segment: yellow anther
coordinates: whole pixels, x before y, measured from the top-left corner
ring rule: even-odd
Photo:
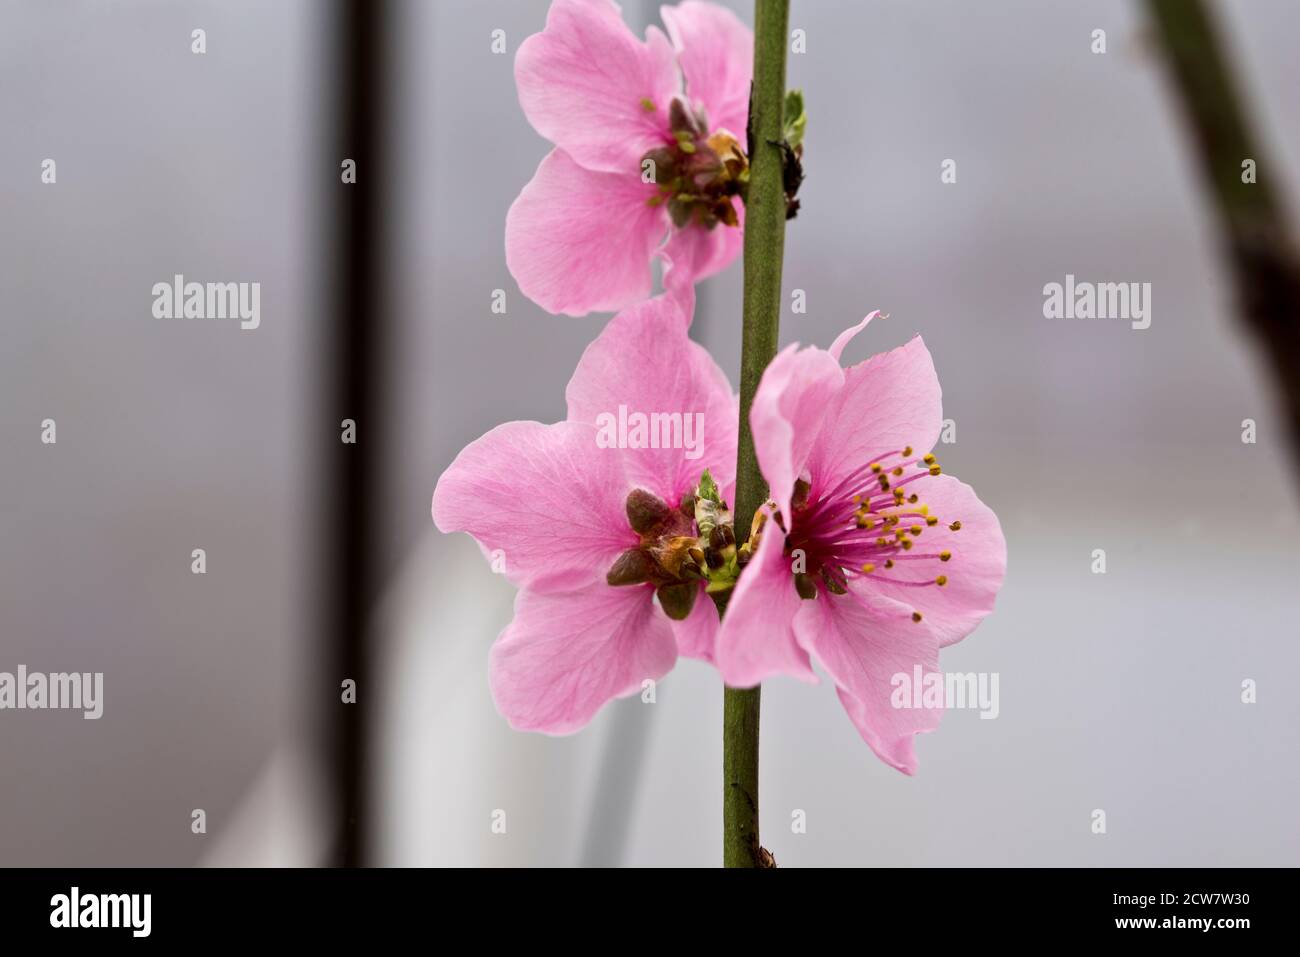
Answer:
[[[922,531],[922,527],[918,525],[911,525],[909,530],[913,536],[919,536]]]
[[[862,571],[867,574],[873,573],[875,567],[874,564],[868,563],[862,566]]]
[[[941,561],[948,562],[951,558],[951,552],[947,550],[944,550],[939,553],[939,557]]]
[[[949,526],[950,530],[955,532],[960,530],[962,526],[960,520],[952,522]]]
[[[913,453],[913,449],[910,445],[905,447],[901,454],[905,457],[910,457]]]
[[[888,543],[887,539],[883,537],[879,537],[876,541],[877,546],[881,547],[885,547]]]
[[[936,464],[930,467],[928,471],[931,476],[936,476],[941,474],[941,467]]]
[[[927,515],[929,511],[929,506],[922,504],[918,510],[921,515]]]
[[[937,517],[933,516],[929,516],[926,520],[927,525],[932,527],[937,525],[938,521]]]
[[[935,582],[938,586],[945,586],[948,580],[946,575],[940,575],[936,577]]]
[[[923,460],[926,465],[935,464],[936,458],[932,453],[924,456]]]
[[[903,468],[900,466],[892,470],[892,474],[896,476],[903,476]]]
[[[904,539],[900,543],[904,550],[909,550],[913,547],[913,542],[909,539]]]
[[[871,472],[879,474],[882,470],[882,466],[878,463],[873,463],[871,466]]]

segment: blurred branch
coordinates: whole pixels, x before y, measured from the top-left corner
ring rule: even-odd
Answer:
[[[1261,344],[1271,364],[1283,405],[1296,468],[1300,470],[1300,263],[1288,229],[1282,202],[1272,183],[1276,167],[1266,162],[1249,121],[1248,113],[1212,19],[1202,0],[1146,0],[1165,57],[1174,91],[1179,98],[1196,147],[1198,164],[1219,222],[1221,242],[1229,260],[1243,317]],[[1243,182],[1243,162],[1254,160],[1258,182]]]

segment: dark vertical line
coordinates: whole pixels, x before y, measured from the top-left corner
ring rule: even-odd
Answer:
[[[1264,147],[1255,131],[1245,95],[1209,6],[1196,0],[1147,0],[1147,9],[1161,43],[1173,91],[1180,102],[1206,194],[1219,224],[1219,243],[1229,261],[1241,314],[1272,366],[1276,390],[1288,430],[1293,463],[1300,470],[1300,252],[1296,249],[1281,198],[1279,166],[1263,155]],[[1248,158],[1257,162],[1257,182],[1243,183],[1241,163]]]
[[[333,863],[351,867],[366,863],[369,783],[368,731],[375,697],[366,625],[378,588],[375,501],[382,450],[378,363],[383,353],[386,311],[383,281],[387,94],[384,68],[390,0],[338,0],[333,33],[336,121],[332,135],[334,154],[320,159],[330,170],[326,207],[333,212],[332,267],[325,279],[332,296],[326,299],[322,327],[329,339],[330,400],[321,417],[328,451],[323,460],[329,481],[325,507],[327,524],[323,530],[325,587],[319,596],[333,662],[332,688],[327,689],[332,736],[331,774],[337,797],[337,833]],[[346,158],[356,161],[356,184],[342,183],[341,165]],[[341,701],[341,683],[347,678],[356,681],[356,704]],[[341,421],[356,421],[356,444],[341,442]]]

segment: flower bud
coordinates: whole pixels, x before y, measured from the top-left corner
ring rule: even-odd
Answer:
[[[633,530],[642,535],[649,533],[668,518],[670,511],[668,505],[656,496],[646,490],[638,488],[633,490],[626,499],[625,507],[629,523]]]
[[[661,606],[670,619],[681,621],[688,617],[692,609],[699,590],[698,586],[694,581],[660,586],[656,592]]]
[[[651,581],[659,572],[658,566],[650,555],[641,548],[631,548],[623,552],[607,572],[606,581],[610,586],[621,586],[645,583]]]

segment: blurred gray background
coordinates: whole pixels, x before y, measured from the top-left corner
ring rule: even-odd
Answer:
[[[918,744],[921,772],[908,779],[875,760],[828,687],[770,681],[763,700],[763,839],[782,865],[1300,865],[1300,702],[1287,677],[1300,672],[1295,586],[1300,518],[1264,363],[1242,331],[1182,127],[1135,4],[793,1],[792,26],[806,30],[807,54],[790,56],[790,85],[803,88],[809,111],[802,212],[787,230],[785,288],[807,291],[808,314],[783,316],[783,340],[822,344],[875,307],[891,314],[852,345],[853,362],[922,333],[935,358],[957,439],[942,460],[1000,514],[1010,562],[996,614],[942,659],[945,670],[999,672],[1001,716],[955,711]],[[105,671],[105,715],[0,711],[0,864],[311,864],[324,859],[330,799],[311,717],[339,685],[319,668],[314,567],[330,539],[315,517],[321,483],[307,448],[331,410],[317,402],[325,268],[316,195],[329,102],[325,3],[1,2],[0,7],[0,441],[0,669]],[[387,446],[379,508],[383,592],[370,636],[382,663],[374,687],[372,860],[392,864],[714,865],[720,861],[721,685],[709,667],[684,661],[661,683],[657,702],[617,701],[576,737],[553,739],[510,732],[487,695],[487,648],[510,617],[512,593],[465,536],[440,537],[428,517],[433,483],[461,447],[503,420],[562,418],[564,382],[604,319],[551,318],[520,295],[503,264],[505,210],[549,147],[521,116],[511,75],[515,48],[546,19],[543,0],[399,2],[390,68],[395,101],[384,394]],[[1215,3],[1271,161],[1259,174],[1300,192],[1300,62],[1294,56],[1294,3]],[[179,271],[194,279],[262,282],[262,328],[152,319],[150,287]],[[1044,320],[1042,287],[1069,273],[1082,280],[1153,283],[1153,325]],[[702,286],[694,331],[736,382],[739,355],[740,264]],[[624,0],[624,14],[637,31],[658,20],[657,4]],[[207,548],[208,575],[190,575],[194,547]],[[58,420],[58,445],[39,443],[45,417]],[[207,810],[208,834],[191,834],[191,809]],[[44,158],[58,160],[58,184],[40,184]],[[190,54],[193,28],[207,29],[208,53]],[[958,183],[940,184],[940,162],[956,159]],[[492,55],[492,30],[505,30],[510,54]],[[1242,419],[1258,422],[1258,444],[1241,443]],[[1240,703],[1245,678],[1258,681],[1258,704]],[[1090,573],[1094,548],[1106,549],[1108,574]],[[1094,808],[1107,811],[1108,834],[1090,833]],[[507,290],[508,314],[490,312],[495,288]],[[493,810],[507,811],[507,834],[490,833]],[[1107,54],[1088,50],[1096,28],[1107,30]],[[807,834],[790,833],[794,810],[807,812]]]

